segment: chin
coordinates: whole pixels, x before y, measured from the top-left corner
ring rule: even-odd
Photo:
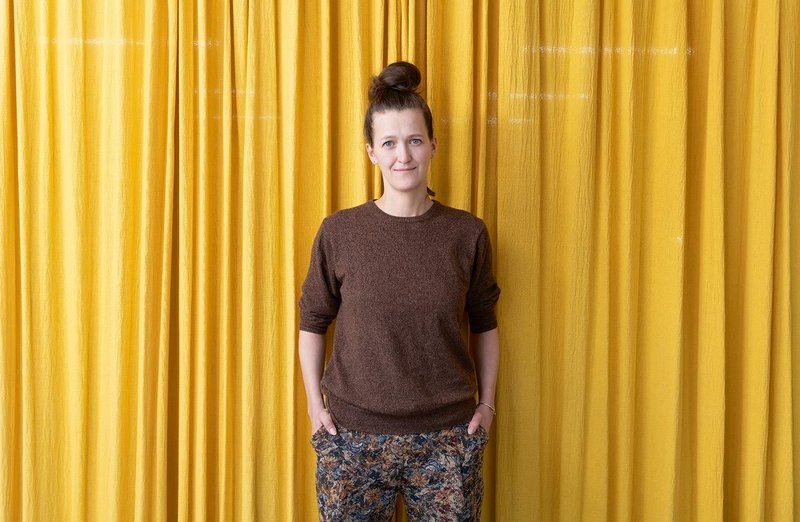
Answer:
[[[419,191],[425,191],[426,184],[417,183],[412,185],[400,184],[391,184],[392,188],[397,192],[406,193],[411,193]]]

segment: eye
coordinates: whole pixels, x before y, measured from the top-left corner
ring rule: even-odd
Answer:
[[[384,148],[392,147],[391,146],[395,143],[391,140],[386,140],[388,141],[383,142],[381,146]]]
[[[423,143],[422,139],[418,138],[413,138],[410,142],[414,145],[420,145]]]

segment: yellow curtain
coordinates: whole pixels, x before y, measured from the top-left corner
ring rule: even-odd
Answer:
[[[687,1],[580,0],[207,1],[6,0],[0,8],[0,166],[0,520],[315,520],[314,459],[296,350],[296,305],[316,227],[326,214],[379,195],[380,175],[368,162],[360,132],[369,77],[397,58],[420,65],[440,145],[430,182],[443,203],[475,212],[490,226],[502,294],[498,309],[502,349],[497,418],[486,454],[484,520],[791,520],[800,515],[799,477],[800,386],[800,8],[795,0]]]

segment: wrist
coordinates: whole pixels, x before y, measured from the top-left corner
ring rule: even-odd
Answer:
[[[483,406],[491,412],[494,417],[497,413],[494,405],[489,403],[486,401],[479,401],[477,407],[476,405],[476,409],[478,407]]]
[[[319,399],[308,402],[308,407],[307,412],[310,417],[322,410],[326,409],[324,400],[320,395]]]

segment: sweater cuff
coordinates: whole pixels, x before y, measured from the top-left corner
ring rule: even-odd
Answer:
[[[306,322],[301,320],[299,327],[299,330],[308,332],[312,333],[325,335],[327,331],[327,326],[323,326],[316,324]]]
[[[490,311],[479,315],[470,317],[470,331],[475,334],[483,333],[494,329],[498,327],[496,317],[493,311]]]

